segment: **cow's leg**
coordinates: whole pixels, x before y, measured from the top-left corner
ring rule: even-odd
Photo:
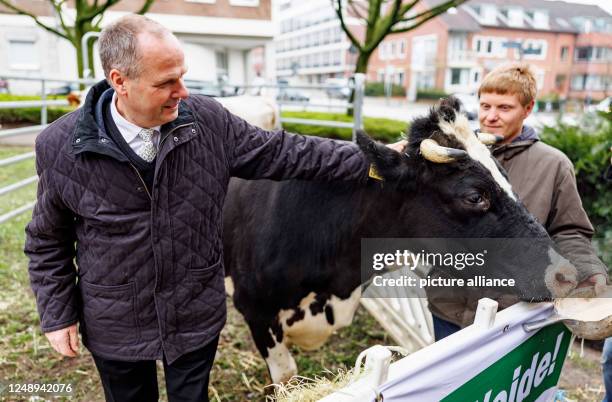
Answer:
[[[275,344],[273,347],[267,350],[267,356],[265,359],[273,383],[279,384],[287,381],[292,377],[297,374],[297,366],[286,344],[282,342]]]
[[[276,319],[264,320],[260,318],[253,320],[245,317],[250,328],[251,334],[260,353],[266,362],[272,382],[277,384],[288,381],[291,377],[297,374],[297,366],[285,342],[285,338],[282,328]]]

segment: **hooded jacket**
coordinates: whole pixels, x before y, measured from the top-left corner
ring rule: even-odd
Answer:
[[[43,332],[51,332],[79,322],[84,345],[95,355],[116,360],[146,360],[166,358],[170,364],[184,354],[204,346],[220,333],[226,318],[222,237],[222,210],[230,176],[248,179],[273,179],[366,180],[368,164],[357,146],[351,143],[262,130],[231,114],[213,99],[196,95],[181,101],[177,119],[163,126],[152,186],[150,192],[138,171],[112,140],[96,116],[98,101],[108,85],[102,81],[90,90],[83,107],[51,124],[38,137],[36,143],[36,164],[39,181],[36,205],[26,231],[25,251],[30,260],[29,271],[32,288],[35,294]]]

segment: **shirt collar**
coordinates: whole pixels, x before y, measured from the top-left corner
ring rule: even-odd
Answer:
[[[132,142],[138,135],[143,128],[136,125],[130,122],[121,115],[118,111],[116,106],[117,98],[116,92],[114,91],[111,103],[111,115],[119,131],[122,135],[126,141],[128,143]],[[159,132],[161,126],[150,127]]]

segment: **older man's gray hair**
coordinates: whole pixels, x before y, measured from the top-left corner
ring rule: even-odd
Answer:
[[[148,18],[141,15],[132,14],[123,17],[103,29],[98,42],[99,52],[104,73],[107,80],[109,80],[109,74],[112,69],[116,69],[129,78],[137,78],[142,71],[142,67],[140,61],[142,57],[139,50],[138,43],[138,35],[144,32],[160,36],[172,34],[169,30],[160,24]]]

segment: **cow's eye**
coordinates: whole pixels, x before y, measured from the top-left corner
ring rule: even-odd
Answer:
[[[476,193],[472,193],[467,196],[466,199],[470,204],[478,205],[484,203],[484,199],[480,194]]]

